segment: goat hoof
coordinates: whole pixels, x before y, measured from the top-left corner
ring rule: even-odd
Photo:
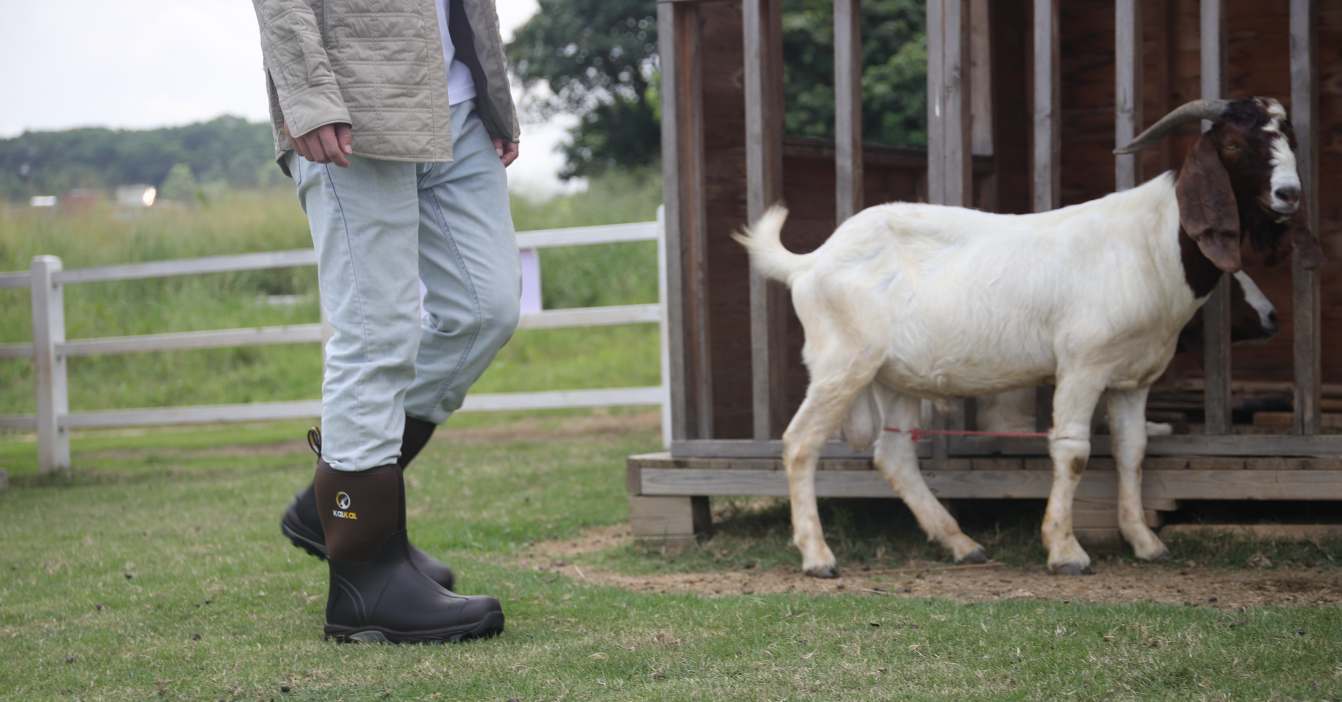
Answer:
[[[976,548],[953,562],[957,565],[981,564],[988,562],[989,558],[983,548]]]
[[[1089,575],[1094,573],[1093,569],[1088,565],[1084,565],[1070,562],[1068,563],[1062,563],[1054,566],[1050,566],[1051,572],[1057,575],[1072,576]]]
[[[1160,550],[1153,554],[1142,559],[1148,561],[1166,561],[1170,560],[1170,553],[1168,548],[1162,547]]]
[[[804,572],[806,576],[822,579],[833,579],[839,577],[839,572],[836,566],[822,566],[805,569]]]

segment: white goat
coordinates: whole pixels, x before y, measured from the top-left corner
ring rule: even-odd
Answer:
[[[1278,326],[1275,307],[1248,274],[1241,270],[1231,277],[1231,319],[1230,338],[1232,343],[1251,342],[1269,339],[1275,335]],[[1027,387],[978,398],[976,418],[979,429],[995,432],[1032,432],[1036,425],[1036,389]],[[1179,333],[1178,351],[1201,349],[1203,329],[1197,316]],[[845,438],[857,449],[870,447],[876,438],[871,429],[880,430],[877,425],[850,428],[845,424]],[[1173,433],[1172,425],[1166,423],[1146,421],[1147,436],[1168,435]],[[870,399],[868,407],[874,406],[875,400]],[[850,413],[850,420],[855,419],[854,413]]]
[[[1133,147],[1150,143],[1180,124],[1201,119],[1217,120],[1212,131],[1200,138],[1177,179],[1169,172],[1130,190],[1046,213],[1006,215],[929,204],[897,203],[871,207],[848,219],[816,252],[788,253],[779,240],[787,210],[775,206],[739,238],[759,273],[787,284],[806,336],[802,357],[811,375],[806,397],[783,435],[794,535],[807,575],[835,577],[835,559],[824,539],[816,508],[814,473],[819,451],[866,389],[873,385],[884,421],[905,431],[919,426],[920,400],[984,395],[1052,381],[1056,386],[1049,445],[1055,475],[1042,530],[1051,570],[1074,575],[1088,570],[1090,559],[1071,533],[1071,503],[1089,454],[1092,410],[1105,390],[1119,482],[1120,529],[1140,559],[1160,558],[1167,550],[1141,519],[1141,462],[1146,444],[1145,405],[1148,389],[1169,364],[1178,335],[1222,274],[1240,269],[1241,219],[1255,241],[1276,242],[1299,203],[1299,188],[1285,188],[1294,174],[1289,123],[1276,100],[1196,101],[1173,111],[1136,140]],[[923,482],[909,432],[882,432],[873,459],[930,537],[947,547],[957,562],[984,560],[984,549],[965,535]]]

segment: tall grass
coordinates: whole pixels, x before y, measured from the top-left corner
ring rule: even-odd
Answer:
[[[72,212],[0,206],[0,271],[25,270],[34,255],[58,255],[68,268],[311,247],[306,222],[290,189],[228,193],[192,206],[169,205],[131,212],[103,204]],[[148,280],[72,285],[65,290],[67,337],[74,338],[315,322],[319,319],[315,268],[297,268]],[[125,407],[314,398],[320,394],[320,349],[309,344],[70,359],[71,406],[77,410]],[[486,391],[655,384],[657,376],[656,329],[647,326],[520,332],[479,387]],[[541,254],[546,308],[649,302],[656,300],[655,244],[640,243],[547,250]],[[654,173],[615,174],[592,182],[588,191],[544,201],[514,196],[513,217],[518,230],[650,220],[660,200],[660,183]],[[32,412],[32,369],[28,360],[0,360],[0,414]],[[0,289],[0,343],[32,339],[28,291]]]

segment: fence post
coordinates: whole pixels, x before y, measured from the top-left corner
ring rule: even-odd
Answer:
[[[664,448],[670,449],[672,438],[672,411],[669,328],[667,251],[665,232],[665,205],[659,205],[657,211],[657,259],[658,281],[659,327],[660,386],[662,394],[661,411],[661,429]]]
[[[36,395],[36,419],[38,439],[38,463],[41,474],[70,470],[69,431],[60,424],[69,413],[66,360],[56,347],[65,342],[65,324],[62,286],[54,280],[55,274],[63,269],[61,260],[54,256],[36,256],[30,265],[31,283],[31,299]]]

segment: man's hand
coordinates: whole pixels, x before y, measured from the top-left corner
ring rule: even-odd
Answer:
[[[317,163],[333,163],[341,167],[349,167],[347,156],[352,153],[352,136],[350,124],[337,123],[325,125],[312,130],[301,136],[291,137],[296,152],[307,160]]]
[[[505,168],[517,159],[519,152],[519,145],[515,142],[498,138],[491,138],[496,152],[499,157],[501,162]]]

